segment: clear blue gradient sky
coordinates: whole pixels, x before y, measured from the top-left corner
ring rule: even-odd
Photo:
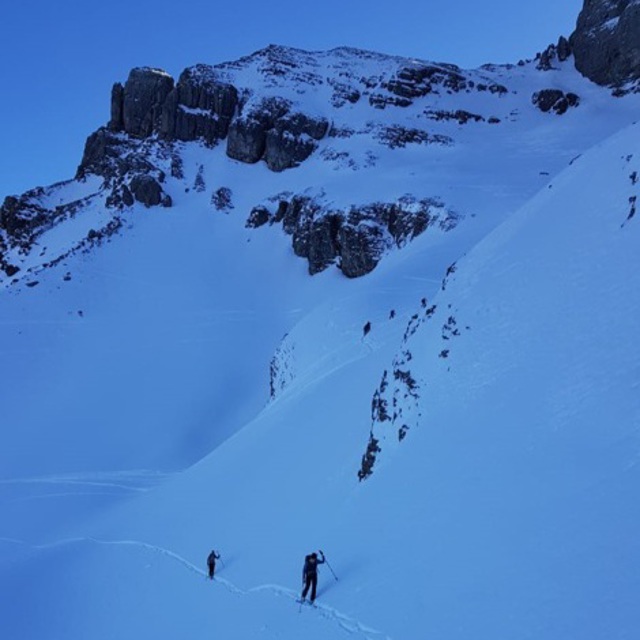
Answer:
[[[3,28],[0,40],[0,77],[3,85],[0,100],[0,201],[7,195],[72,177],[80,160],[86,137],[109,119],[110,92],[113,82],[125,80],[131,67],[147,65],[163,68],[176,77],[184,67],[200,62],[213,64],[241,57],[272,43],[312,50],[324,50],[343,45],[429,60],[451,62],[470,69],[486,62],[513,62],[532,57],[560,36],[572,33],[583,0],[540,0],[536,3],[513,0],[459,0],[455,2],[424,0],[397,0],[382,4],[364,0],[326,0],[317,4],[292,0],[231,0],[226,3],[196,0],[179,3],[166,0],[112,0],[108,2],[23,0],[4,4],[2,11]]]

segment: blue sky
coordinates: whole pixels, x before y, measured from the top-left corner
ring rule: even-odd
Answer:
[[[377,6],[369,0],[328,0],[315,4],[286,0],[267,2],[242,0],[223,4],[198,0],[180,4],[163,0],[118,0],[97,3],[63,0],[53,3],[42,0],[25,0],[3,6],[3,34],[0,40],[0,76],[3,88],[0,104],[1,139],[0,154],[0,197],[72,177],[80,160],[86,136],[108,120],[110,91],[113,82],[125,80],[131,67],[146,65],[164,68],[176,77],[183,68],[202,61],[213,64],[243,56],[272,43],[318,51],[344,45],[423,59],[452,62],[468,68],[488,62],[512,62],[532,56],[560,35],[571,34],[583,0],[540,0],[536,4],[501,0],[444,2],[397,0]]]

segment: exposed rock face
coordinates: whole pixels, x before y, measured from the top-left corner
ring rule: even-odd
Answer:
[[[148,137],[159,128],[163,106],[167,97],[174,87],[174,82],[173,78],[161,70],[146,67],[132,69],[124,87],[117,83],[112,89],[110,129],[114,131],[122,130],[135,137]]]
[[[248,228],[258,228],[268,223],[271,218],[269,210],[263,206],[258,206],[253,208],[245,225],[247,229]]]
[[[270,46],[243,59],[214,66],[199,64],[184,70],[176,82],[162,70],[146,67],[133,69],[124,85],[118,83],[113,86],[111,97],[111,116],[108,124],[89,136],[77,177],[95,174],[103,177],[110,194],[107,198],[108,207],[125,207],[141,190],[131,188],[131,179],[145,173],[161,184],[160,170],[154,163],[167,169],[163,162],[157,163],[148,141],[159,146],[161,153],[172,157],[170,176],[180,179],[184,174],[175,142],[201,141],[210,147],[224,142],[228,157],[246,163],[264,162],[271,171],[279,172],[300,165],[317,149],[319,141],[331,133],[327,116],[302,111],[297,96],[321,86],[330,87],[332,107],[339,108],[356,103],[365,95],[373,108],[405,107],[429,94],[488,91],[499,96],[507,92],[506,88],[479,74],[472,75],[453,65],[403,61],[378,73],[350,71],[351,60],[388,59],[378,54],[345,48],[331,52],[331,63],[325,68],[315,54],[285,47]],[[449,137],[399,125],[378,129],[376,139],[392,148],[421,144],[451,144]],[[259,75],[269,98],[254,89],[255,74]],[[152,202],[158,198],[144,189],[143,202]],[[291,86],[299,86],[292,95]]]
[[[233,194],[231,189],[227,187],[221,187],[212,193],[211,200],[211,204],[219,211],[229,212],[230,210],[234,209],[232,198]]]
[[[369,437],[358,474],[359,480],[364,480],[372,474],[377,460],[384,451],[403,442],[414,429],[418,428],[421,422],[424,402],[425,383],[418,376],[413,364],[415,355],[412,338],[423,324],[433,322],[437,318],[442,322],[441,337],[443,349],[439,352],[439,358],[445,359],[449,356],[455,340],[461,336],[463,331],[469,331],[471,327],[463,325],[456,317],[451,305],[447,305],[446,311],[439,310],[436,304],[429,305],[427,298],[421,298],[420,306],[410,318],[405,329],[400,349],[393,358],[391,369],[383,372],[380,384],[373,395],[371,405],[371,427]],[[455,263],[448,267],[442,286],[444,290],[447,281],[455,272]]]
[[[558,41],[556,48],[556,53],[559,61],[563,62],[569,58],[573,53],[571,45],[569,41],[563,36],[561,36]]]
[[[158,181],[151,176],[143,174],[135,176],[131,181],[129,187],[131,192],[135,199],[143,204],[147,207],[155,206],[161,204],[168,207],[172,205],[170,197],[164,194],[161,186]]]
[[[316,142],[326,135],[329,125],[326,119],[293,111],[290,101],[275,97],[263,100],[244,109],[239,90],[230,83],[218,78],[213,69],[205,65],[197,65],[184,71],[175,87],[172,78],[158,69],[142,68],[132,70],[124,87],[118,83],[112,88],[111,117],[107,128],[93,134],[88,141],[80,168],[82,173],[95,167],[107,155],[116,156],[107,149],[115,141],[106,134],[122,132],[138,138],[147,138],[154,135],[167,141],[191,141],[200,139],[211,146],[227,139],[226,149],[228,157],[247,163],[255,163],[263,159],[271,170],[280,171],[297,165],[306,159],[317,147]]]
[[[212,209],[227,212],[233,209],[231,190],[213,182],[223,175],[202,159],[194,163],[193,147],[220,146],[214,155],[217,163],[221,152],[243,163],[264,162],[269,170],[279,173],[302,163],[318,148],[318,160],[334,170],[368,170],[387,160],[377,153],[406,148],[408,153],[421,153],[420,146],[453,146],[457,142],[439,122],[476,123],[480,126],[501,121],[489,112],[475,113],[452,107],[450,111],[433,109],[455,94],[487,93],[479,103],[490,103],[502,112],[517,93],[499,83],[509,78],[502,68],[486,65],[476,71],[464,71],[453,65],[423,62],[346,48],[314,53],[272,45],[240,60],[216,65],[196,65],[185,70],[176,82],[162,70],[145,67],[132,70],[124,83],[112,86],[110,122],[89,136],[75,179],[85,183],[83,200],[111,210],[113,225],[104,223],[107,236],[118,231],[124,218],[119,211],[140,203],[147,207],[170,206],[180,192],[209,194]],[[289,190],[253,208],[247,222],[247,227],[280,224],[290,236],[294,252],[306,260],[311,275],[334,265],[350,278],[371,272],[387,250],[401,246],[435,223],[445,229],[455,225],[455,217],[440,202],[418,197],[362,204],[363,192],[355,196],[356,206],[331,204],[345,201],[313,184],[302,185],[283,176],[274,180]],[[39,235],[72,213],[76,204],[65,199],[78,197],[76,189],[64,189],[40,195],[33,193],[7,200],[0,211],[0,262],[19,255],[24,245],[34,248]],[[570,96],[542,93],[537,98],[541,109],[560,112],[569,106]],[[568,43],[562,40],[544,55],[549,66],[571,52]],[[86,237],[92,244],[104,236],[98,227]],[[199,145],[181,144],[195,140]]]
[[[107,127],[113,131],[120,131],[124,129],[123,107],[124,99],[124,89],[121,83],[115,83],[113,86],[111,96],[111,117]]]
[[[197,65],[196,67],[187,69],[182,73],[174,90],[168,95],[163,107],[159,132],[162,137],[171,140],[189,141],[203,138],[208,144],[214,144],[227,136],[230,124],[238,104],[238,90],[230,84],[221,82],[203,73],[204,65]]]
[[[279,130],[272,129],[267,132],[265,143],[265,149],[264,158],[268,167],[274,171],[279,171],[299,165],[303,161],[310,156],[317,146],[313,140],[305,136],[296,136],[286,129]]]
[[[3,271],[7,276],[11,277],[19,272],[19,268],[13,265],[8,262],[5,256],[7,249],[6,243],[2,235],[0,233],[0,271]]]
[[[567,60],[572,54],[572,50],[570,42],[564,37],[560,37],[558,41],[557,45],[551,45],[544,51],[537,56],[538,64],[536,65],[539,70],[547,71],[553,69],[556,61],[561,63]]]
[[[457,111],[435,110],[430,110],[425,112],[425,115],[430,119],[438,121],[443,121],[441,120],[449,121],[453,120],[457,121],[460,125],[468,123],[469,121],[476,122],[484,122],[485,118],[481,115],[458,109]]]
[[[439,85],[457,92],[467,88],[467,80],[456,65],[425,65],[417,64],[412,66],[407,66],[397,72],[396,78],[388,83],[387,90],[399,96],[410,100],[414,98],[424,96],[434,91],[434,86]]]
[[[292,113],[290,102],[280,99],[267,99],[233,122],[230,128],[227,146],[227,155],[231,158],[250,163],[264,159],[268,167],[274,171],[280,171],[297,165],[308,157],[316,148],[316,141],[324,137],[328,129],[328,123],[325,119],[312,117],[302,113]]]
[[[126,184],[122,184],[113,188],[111,192],[107,197],[104,204],[109,208],[113,208],[120,209],[132,206],[135,202],[134,197],[129,188]]]
[[[569,107],[576,107],[579,103],[579,97],[575,94],[570,92],[565,94],[563,91],[556,89],[545,89],[533,94],[532,101],[542,112],[549,112],[553,110],[556,114],[561,115],[565,113]]]
[[[275,96],[251,100],[252,90],[233,87],[224,70],[205,65],[197,65],[183,71],[176,85],[170,76],[163,71],[146,67],[133,69],[124,85],[114,84],[111,96],[111,117],[109,123],[89,136],[76,177],[81,179],[93,173],[104,178],[108,193],[105,203],[110,208],[124,208],[137,201],[149,206],[170,206],[171,200],[163,191],[164,173],[154,164],[158,153],[171,157],[171,176],[180,178],[183,174],[179,156],[174,150],[173,143],[200,140],[211,146],[226,139],[226,151],[228,156],[246,163],[253,163],[263,160],[272,171],[280,171],[300,164],[317,148],[317,141],[326,136],[329,126],[328,120],[296,111],[289,100]],[[285,49],[270,48],[254,55],[258,58],[265,57],[275,64],[272,73],[284,73],[289,70],[289,63],[282,70],[275,62],[292,54]],[[149,153],[151,144],[155,145],[155,153]]]
[[[40,187],[24,194],[18,198],[13,196],[7,196],[0,208],[0,228],[4,229],[10,236],[16,237],[27,234],[32,230],[46,223],[50,215],[50,211],[39,204],[36,199],[42,190]]]
[[[265,125],[258,120],[251,117],[236,119],[229,131],[227,150],[227,155],[231,158],[247,163],[254,163],[259,161],[264,154],[266,147],[266,130]]]
[[[142,148],[129,138],[112,133],[108,128],[101,128],[89,136],[86,142],[82,160],[78,169],[76,177],[82,177],[90,173],[98,175],[110,180],[119,178],[128,173],[147,173],[158,172],[147,156],[144,147]]]
[[[328,129],[328,123],[326,119],[312,117],[301,113],[287,114],[276,121],[272,129],[267,132],[265,154],[264,158],[268,167],[274,171],[281,171],[299,164],[311,155],[317,146],[316,142],[324,137]]]
[[[112,88],[110,131],[117,132],[122,131],[136,137],[148,137],[155,134],[164,139],[187,141],[202,139],[209,144],[215,144],[226,136],[238,103],[238,92],[231,84],[217,81],[211,74],[206,73],[207,65],[198,65],[183,71],[176,86],[172,78],[162,70],[146,68],[133,69],[124,87],[118,83]]]
[[[314,274],[322,271],[332,264],[341,253],[344,246],[347,254],[351,247],[350,243],[340,239],[340,235],[344,227],[344,218],[340,212],[331,212],[310,225],[308,234],[307,253],[310,275]],[[363,269],[362,273],[368,272]]]
[[[440,202],[430,199],[418,200],[408,195],[393,203],[376,203],[339,210],[328,208],[319,201],[305,195],[295,195],[289,201],[279,200],[274,214],[267,205],[259,205],[253,209],[245,226],[252,228],[282,222],[284,231],[292,237],[292,244],[295,254],[308,260],[308,272],[312,275],[322,271],[332,264],[336,264],[347,277],[354,278],[367,274],[374,269],[386,251],[395,246],[401,247],[436,223],[443,230],[449,230],[457,224],[457,215],[446,210]]]
[[[347,277],[356,278],[371,272],[379,262],[385,250],[389,248],[390,244],[383,228],[374,224],[360,223],[356,224],[347,224],[340,227],[338,237],[339,246],[345,248],[341,253],[341,259],[340,268]]]
[[[135,200],[148,207],[159,205],[169,208],[172,204],[170,196],[164,192],[161,185],[165,180],[165,173],[151,162],[152,155],[147,153],[146,147],[127,137],[113,132],[108,128],[101,128],[88,137],[82,160],[75,177],[81,179],[90,174],[94,174],[104,178],[104,187],[108,193],[104,204],[109,208],[121,209],[132,205]],[[170,150],[163,147],[161,143],[156,143],[156,153],[170,154]]]
[[[431,134],[421,129],[409,128],[399,125],[385,127],[380,129],[375,133],[376,138],[391,148],[403,148],[410,144],[435,144],[447,146],[453,143],[453,140],[448,136],[440,134]]]
[[[408,107],[416,100],[430,94],[452,93],[476,91],[480,92],[485,91],[500,95],[508,92],[505,86],[494,83],[484,84],[475,82],[466,76],[456,65],[448,64],[429,65],[418,62],[401,67],[389,81],[381,83],[380,88],[387,92],[374,92],[369,95],[369,103],[375,108],[384,110],[387,106]]]
[[[578,18],[576,28],[570,39],[575,58],[576,68],[584,75],[596,83],[603,85],[619,85],[640,78],[640,4],[635,0],[585,0],[583,8]]]
[[[72,181],[64,181],[48,187],[38,187],[26,192],[19,197],[11,196],[6,197],[0,209],[0,269],[10,278],[22,269],[11,262],[10,258],[21,265],[21,256],[26,255],[32,250],[39,237],[56,225],[74,217],[97,199],[98,194],[87,188],[85,197],[74,200],[55,197],[56,193],[64,192]],[[114,226],[118,224],[116,218],[106,221],[101,233],[116,230]],[[42,266],[48,266],[51,262],[43,262]],[[52,200],[59,203],[52,205]],[[80,241],[76,248],[85,241]],[[73,246],[66,253],[73,251]]]
[[[111,133],[109,129],[105,128],[101,128],[90,135],[86,140],[83,155],[76,177],[82,177],[88,173],[94,173],[105,177],[111,173],[113,165],[121,166],[122,163],[119,152],[120,145],[117,137]]]

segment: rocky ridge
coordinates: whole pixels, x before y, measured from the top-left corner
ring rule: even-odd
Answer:
[[[379,386],[374,392],[371,403],[371,424],[369,436],[357,475],[360,481],[365,480],[373,474],[376,462],[382,451],[399,445],[412,430],[417,427],[421,420],[427,385],[426,381],[420,379],[413,369],[414,349],[412,345],[414,335],[425,324],[441,323],[440,339],[432,353],[428,355],[446,369],[448,359],[458,339],[472,328],[462,322],[452,304],[441,305],[431,304],[423,297],[416,312],[411,315],[405,329],[400,347],[392,361],[390,370],[384,370]],[[457,267],[456,263],[452,263],[447,269],[440,288],[443,292],[455,277]]]
[[[238,60],[216,65],[199,64],[184,70],[176,81],[163,70],[147,67],[132,69],[126,82],[114,84],[111,94],[110,121],[88,137],[74,183],[35,189],[20,196],[8,196],[0,209],[0,268],[8,278],[16,278],[35,242],[52,227],[74,217],[88,205],[103,212],[74,247],[86,246],[86,240],[108,236],[120,227],[118,220],[137,203],[147,207],[172,207],[177,188],[187,190],[183,153],[186,144],[222,150],[229,162],[260,163],[275,174],[291,170],[316,158],[340,170],[369,170],[377,165],[376,145],[401,152],[419,147],[444,148],[457,146],[452,126],[469,127],[516,122],[524,105],[508,82],[519,67],[532,67],[549,76],[549,82],[528,95],[528,107],[559,116],[581,105],[580,95],[556,84],[554,73],[573,63],[597,82],[618,82],[638,75],[633,38],[638,2],[593,3],[587,0],[570,40],[562,37],[533,60],[505,66],[487,65],[470,72],[453,65],[401,58],[345,47],[326,52],[312,52],[272,45]],[[406,190],[387,201],[362,198],[350,205],[332,205],[329,197],[317,203],[304,194],[319,189],[310,183],[287,196],[285,206],[279,202],[279,193],[245,211],[249,228],[278,222],[291,237],[295,254],[307,259],[312,275],[334,263],[351,278],[371,271],[385,252],[418,235],[434,223],[434,202],[441,228],[451,228],[459,216],[435,193],[413,194],[414,202],[407,210],[402,203]],[[619,49],[606,49],[618,62],[606,78],[595,71],[603,37]],[[229,213],[234,207],[229,186],[220,184],[209,197],[213,208]],[[351,149],[350,140],[368,139],[369,149],[358,157]],[[485,105],[482,110],[466,106],[479,101]],[[401,234],[394,230],[398,218],[403,220]],[[455,96],[461,97],[452,107],[443,106]]]
[[[377,122],[375,114],[394,110],[401,114],[410,106],[442,94],[484,92],[499,98],[509,90],[486,73],[464,72],[454,65],[428,63],[346,48],[324,53],[313,53],[272,45],[238,61],[212,66],[200,64],[183,71],[177,82],[164,71],[148,67],[132,69],[126,82],[114,84],[111,94],[111,116],[108,124],[89,135],[75,179],[77,183],[98,177],[102,181],[87,198],[102,205],[114,218],[137,202],[147,207],[172,207],[169,181],[184,179],[180,143],[196,142],[212,149],[222,144],[227,158],[247,164],[262,162],[275,173],[299,166],[317,150],[320,142],[364,134],[392,150],[414,145],[452,145],[452,138],[430,131],[430,127]],[[398,246],[429,227],[431,203],[421,205],[414,214],[397,202],[374,202],[329,215],[320,204],[314,208],[303,197],[293,198],[289,207],[301,214],[294,224],[290,213],[282,217],[284,231],[292,235],[295,253],[308,259],[312,274],[335,262],[350,278],[370,272],[390,245]],[[6,199],[0,211],[0,266],[10,278],[20,270],[7,256],[10,250],[26,253],[40,235],[72,213],[83,203],[74,201],[48,209],[46,204],[58,191],[57,184]],[[359,132],[336,124],[335,111],[362,104],[371,116]],[[325,145],[321,156],[328,161],[340,161],[349,155]],[[259,209],[249,214],[249,227],[259,220]],[[456,214],[448,213],[443,228],[453,226]],[[255,72],[262,78],[262,86],[255,87]],[[316,105],[315,112],[309,110],[309,96]],[[394,230],[401,218],[404,231]],[[92,238],[102,231],[91,229]],[[273,214],[268,221],[280,221]],[[374,155],[366,162],[375,163]]]

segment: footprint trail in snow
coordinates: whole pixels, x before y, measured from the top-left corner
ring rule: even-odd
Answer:
[[[208,578],[207,573],[175,552],[149,543],[133,540],[104,540],[88,537],[78,537],[41,545],[28,545],[35,549],[49,549],[64,545],[88,543],[109,546],[127,546],[136,547],[165,557],[178,563],[188,570],[203,577]],[[332,607],[316,602],[314,609],[318,614],[324,618],[335,622],[341,629],[350,634],[357,634],[368,640],[393,640],[385,633],[372,628]],[[224,577],[216,576],[214,582],[235,595],[245,597],[255,593],[270,592],[277,596],[286,597],[295,603],[300,595],[294,590],[275,584],[268,584],[260,585],[246,589],[242,589]]]

